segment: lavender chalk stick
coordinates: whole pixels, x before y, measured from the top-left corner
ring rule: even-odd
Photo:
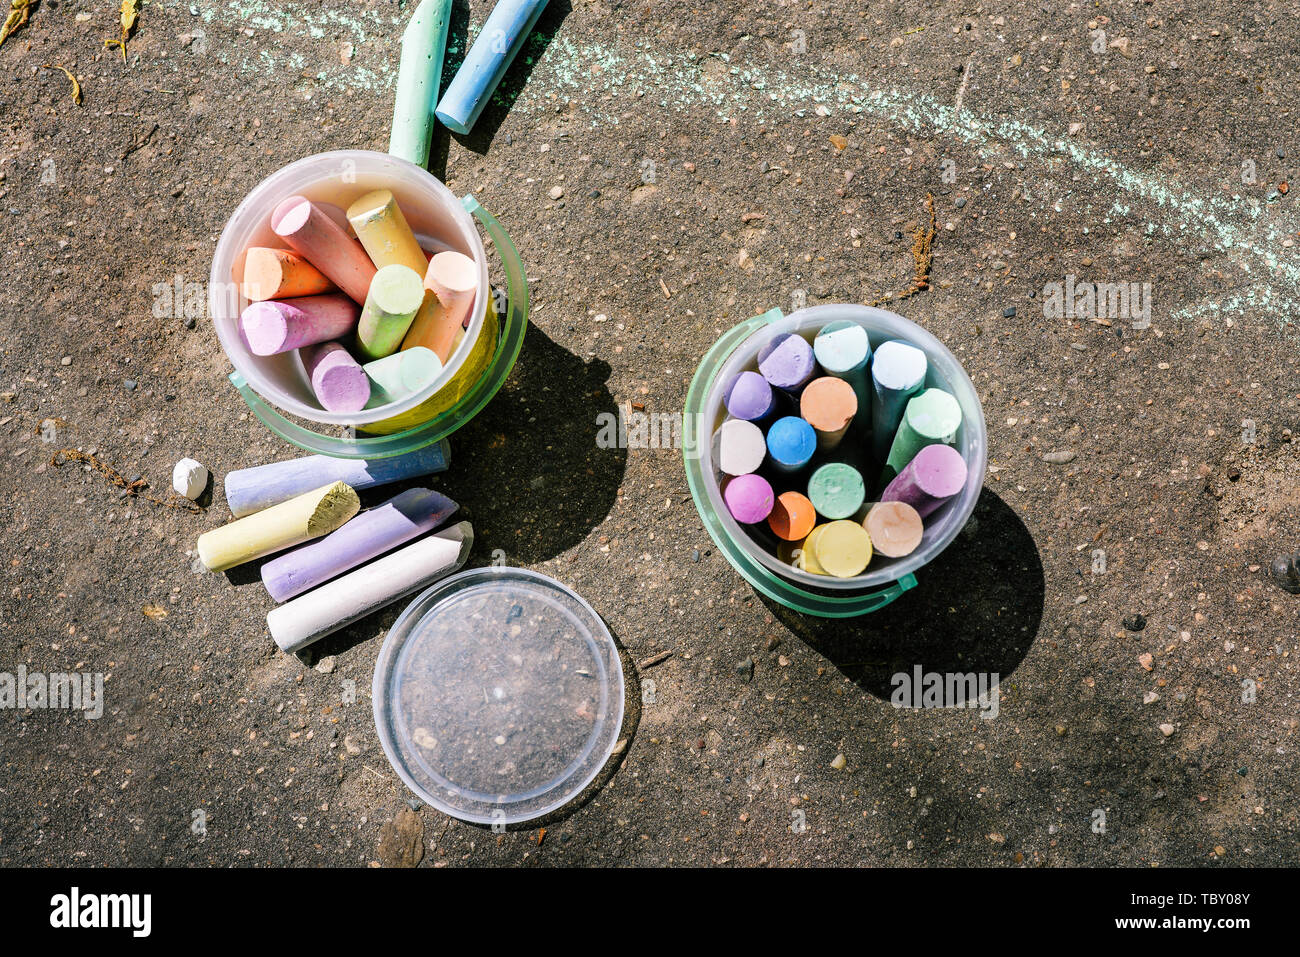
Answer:
[[[367,460],[336,458],[322,455],[308,456],[230,472],[224,478],[224,489],[227,502],[233,515],[237,518],[252,514],[334,481],[342,481],[357,491],[416,478],[445,471],[449,465],[450,453],[447,441],[442,441],[399,456]]]
[[[352,331],[358,322],[359,311],[355,303],[344,294],[329,294],[288,299],[253,302],[240,315],[240,329],[251,351],[258,356],[267,356],[343,337]]]
[[[308,545],[278,557],[262,566],[261,575],[264,585],[275,601],[282,602],[329,580],[439,525],[457,509],[456,503],[440,493],[421,488],[414,488],[403,492],[379,506],[361,513],[334,532]]]
[[[816,370],[816,363],[812,346],[802,336],[787,333],[776,336],[761,348],[758,355],[758,370],[772,386],[790,392],[797,392],[812,378]]]
[[[724,400],[728,413],[735,418],[750,421],[759,421],[765,419],[775,410],[776,397],[770,384],[761,374],[751,371],[743,371],[735,377],[728,389]]]
[[[314,393],[323,408],[332,412],[355,412],[364,408],[370,397],[370,381],[361,366],[340,343],[333,341],[305,347],[300,353]]]
[[[881,502],[899,501],[911,505],[921,517],[925,518],[964,487],[967,477],[967,466],[960,452],[948,445],[934,444],[923,447],[881,494]]]

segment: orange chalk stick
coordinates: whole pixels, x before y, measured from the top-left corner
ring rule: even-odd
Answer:
[[[451,355],[458,334],[474,303],[478,279],[478,270],[473,260],[461,253],[453,251],[443,251],[431,257],[423,285],[434,295],[428,296],[402,343],[403,350],[421,346],[432,349],[445,364]]]
[[[246,253],[241,290],[244,296],[251,301],[263,301],[313,296],[336,291],[336,287],[330,280],[303,257],[289,250],[265,247],[250,247]]]
[[[817,516],[813,504],[806,496],[794,491],[787,491],[778,496],[774,507],[768,518],[769,527],[781,539],[794,542],[803,540],[811,533],[815,525]]]

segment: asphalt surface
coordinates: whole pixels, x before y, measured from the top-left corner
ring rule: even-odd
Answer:
[[[1296,193],[1286,188],[1300,154],[1292,79],[1300,68],[1300,27],[1283,5],[1203,0],[1138,4],[553,2],[493,106],[470,137],[438,137],[430,167],[458,194],[473,192],[510,230],[527,264],[535,306],[522,355],[503,392],[453,440],[453,467],[435,486],[460,501],[476,527],[475,566],[503,558],[568,582],[602,614],[623,648],[629,703],[620,752],[580,801],[544,821],[498,834],[410,805],[376,740],[368,693],[374,660],[400,605],[355,624],[302,661],[277,652],[263,621],[272,603],[255,576],[195,573],[190,557],[197,534],[227,520],[220,475],[291,454],[241,403],[206,311],[162,308],[158,285],[206,283],[215,241],[234,206],[258,181],[297,157],[336,148],[386,148],[398,38],[412,3],[146,4],[122,60],[113,5],[45,0],[0,50],[0,302],[0,535],[5,543],[0,671],[104,673],[103,717],[46,709],[0,710],[0,864],[345,865],[1272,865],[1297,863],[1296,598],[1269,582],[1268,561],[1298,546]],[[989,426],[990,468],[972,524],[897,603],[857,621],[802,619],[760,598],[717,553],[692,505],[677,449],[599,449],[596,417],[630,404],[677,414],[699,359],[726,328],[774,306],[872,301],[911,284],[913,230],[925,223],[932,194],[937,224],[929,289],[893,307],[946,342],[976,382]],[[999,710],[894,708],[890,676],[915,668],[1000,675]],[[166,507],[54,452],[79,448],[165,501],[173,462],[193,456],[218,476],[205,512]],[[1053,313],[1053,283],[1149,283],[1150,319]],[[457,5],[452,64],[491,4]]]

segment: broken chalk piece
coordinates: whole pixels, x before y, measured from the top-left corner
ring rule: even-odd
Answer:
[[[948,445],[934,444],[923,447],[885,489],[881,496],[881,502],[901,501],[911,505],[924,519],[964,487],[968,474],[966,462],[960,452]]]
[[[261,575],[264,585],[276,602],[283,602],[437,527],[457,509],[456,503],[442,494],[423,488],[412,488],[397,495],[381,505],[361,513],[329,535],[271,560],[262,566]]]
[[[177,494],[181,495],[190,500],[196,500],[203,492],[208,482],[209,472],[207,468],[192,458],[183,458],[175,464],[172,475],[172,485]]]
[[[267,625],[278,646],[287,653],[294,653],[402,597],[427,586],[461,568],[473,544],[473,532],[469,521],[461,523],[408,545],[275,608],[267,616]]]
[[[330,533],[352,518],[360,508],[359,498],[352,488],[341,482],[335,482],[302,494],[256,514],[235,521],[199,536],[197,547],[200,559],[209,570],[219,572]]]
[[[306,456],[230,472],[224,478],[224,493],[232,514],[238,517],[249,515],[280,503],[328,482],[341,481],[358,491],[444,472],[450,463],[449,444],[444,440],[401,455],[368,460],[336,458],[322,455]]]
[[[289,250],[266,247],[250,247],[245,256],[241,293],[251,301],[259,301],[314,296],[336,291],[337,286],[303,257]]]
[[[249,348],[256,356],[267,356],[287,352],[293,349],[341,338],[351,332],[358,322],[359,309],[347,295],[337,294],[306,296],[293,299],[252,302],[240,315],[240,329]]]
[[[345,229],[328,212],[301,195],[294,195],[283,200],[271,214],[272,230],[356,302],[363,305],[376,268],[359,242],[349,237]]]
[[[349,206],[346,215],[363,247],[376,267],[380,270],[392,265],[402,265],[423,277],[427,264],[427,259],[390,190],[376,190],[362,196]]]
[[[300,353],[314,393],[323,408],[331,412],[355,412],[364,408],[370,397],[370,381],[361,366],[341,344],[335,341],[306,347]]]
[[[433,293],[425,302],[402,343],[402,349],[408,349],[421,346],[431,349],[445,365],[453,351],[457,338],[473,305],[479,276],[477,267],[473,259],[457,251],[445,251],[436,254],[430,259],[424,278],[424,286]]]
[[[357,328],[357,347],[363,358],[370,360],[381,359],[397,351],[418,311],[425,302],[426,292],[420,273],[398,262],[380,267],[371,283]]]
[[[404,399],[426,388],[441,374],[443,367],[437,356],[427,348],[417,347],[399,352],[365,364],[363,369],[370,382],[370,397],[365,408],[374,408]]]

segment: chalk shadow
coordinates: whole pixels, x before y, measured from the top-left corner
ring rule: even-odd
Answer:
[[[428,169],[440,179],[445,180],[450,141],[453,137],[467,149],[480,155],[486,155],[502,123],[526,85],[537,63],[549,46],[564,20],[572,10],[571,0],[553,0],[547,6],[521,49],[513,61],[469,134],[454,134],[439,122],[434,127]],[[471,42],[469,38],[469,10],[466,0],[455,0],[452,10],[447,53],[445,58],[439,97],[445,92],[464,60]]]
[[[944,552],[916,573],[917,586],[878,612],[854,619],[825,619],[799,614],[763,596],[764,603],[777,618],[863,690],[887,702],[893,691],[892,675],[911,674],[918,664],[926,673],[997,673],[1001,682],[1019,666],[1038,634],[1045,601],[1045,580],[1040,555],[1031,534],[1017,514],[986,486],[982,491],[969,523]]]

